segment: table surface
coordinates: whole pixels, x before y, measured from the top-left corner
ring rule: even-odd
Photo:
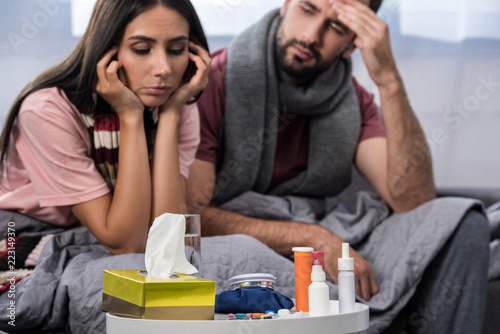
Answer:
[[[216,314],[215,320],[198,321],[137,319],[121,317],[107,313],[106,320],[107,334],[146,333],[151,333],[167,331],[178,334],[207,333],[244,333],[273,334],[278,333],[289,334],[310,333],[319,334],[326,333],[330,334],[349,333],[365,330],[369,327],[369,306],[357,302],[355,312],[343,314],[338,314],[338,301],[330,300],[330,315],[317,317],[309,317],[307,312],[302,318],[247,320],[237,320],[229,321],[226,314]]]

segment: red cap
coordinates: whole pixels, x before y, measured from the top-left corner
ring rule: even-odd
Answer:
[[[320,263],[322,265],[323,271],[325,270],[324,261],[324,252],[322,251],[313,251],[311,254],[311,271],[314,264],[314,260],[317,259]]]

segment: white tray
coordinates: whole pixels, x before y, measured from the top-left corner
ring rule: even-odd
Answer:
[[[307,312],[302,318],[280,319],[242,320],[227,320],[227,314],[216,314],[215,319],[210,321],[157,320],[125,318],[106,313],[106,326],[107,334],[148,333],[156,333],[195,334],[199,333],[208,334],[237,333],[274,334],[278,333],[289,334],[307,334],[312,333],[317,334],[326,333],[330,334],[358,332],[367,329],[369,325],[369,308],[366,304],[356,303],[356,312],[344,314],[338,314],[338,301],[331,299],[330,304],[331,315],[318,317],[309,317]]]

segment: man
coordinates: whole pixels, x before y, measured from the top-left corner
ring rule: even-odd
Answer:
[[[421,128],[411,108],[392,54],[387,24],[375,16],[382,0],[286,0],[279,12],[272,12],[235,39],[229,47],[213,54],[210,82],[199,104],[201,121],[201,144],[191,171],[188,192],[191,208],[202,213],[202,230],[205,235],[247,234],[261,241],[282,255],[291,255],[292,246],[310,246],[325,252],[325,270],[331,281],[337,282],[337,258],[341,257],[342,236],[332,232],[337,228],[283,219],[269,219],[273,214],[262,213],[280,198],[291,195],[306,198],[327,198],[339,194],[351,181],[351,163],[396,214],[378,226],[391,225],[391,229],[403,229],[406,221],[413,221],[412,229],[401,231],[401,241],[426,221],[436,204],[430,153]],[[460,327],[467,333],[480,332],[484,308],[487,261],[488,224],[482,214],[469,210],[473,204],[460,202],[451,210],[458,214],[447,230],[413,275],[414,285],[421,284],[410,305],[412,314],[408,320],[417,331],[457,332]],[[378,222],[371,222],[370,229],[349,240],[366,256],[350,249],[355,265],[356,294],[367,301],[378,293],[382,285],[397,281],[382,266],[372,267],[379,259],[375,256]],[[380,94],[383,127],[372,95],[366,92],[352,77],[349,57],[356,48],[360,49],[365,65]],[[458,276],[464,287],[448,308],[424,317],[419,312],[438,298],[444,282]],[[477,273],[469,276],[452,255],[465,239],[483,258],[472,264]],[[402,298],[380,307],[379,311],[400,311],[402,306],[394,307],[398,302],[406,304],[409,299]],[[262,210],[261,214],[238,209],[251,198],[254,211]],[[403,251],[395,247],[391,252],[412,252],[407,246]],[[469,311],[474,313],[475,321],[466,323],[463,318],[472,319]],[[406,286],[411,292],[403,296],[410,298],[415,287]],[[373,300],[372,310],[378,310],[378,300]],[[429,263],[429,268],[422,277],[422,272]],[[450,267],[460,271],[452,273]]]

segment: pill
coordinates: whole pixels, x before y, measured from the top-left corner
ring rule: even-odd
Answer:
[[[281,309],[278,311],[278,315],[283,316],[288,315],[290,314],[290,310],[288,309]]]

